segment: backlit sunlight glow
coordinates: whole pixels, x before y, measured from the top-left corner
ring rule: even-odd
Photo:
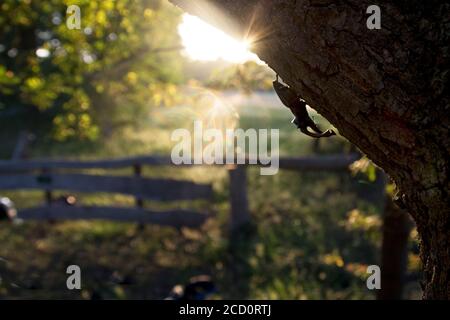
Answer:
[[[197,17],[187,14],[183,14],[182,21],[178,27],[178,31],[182,40],[183,45],[187,54],[191,59],[195,60],[212,61],[220,59],[235,63],[243,63],[250,60],[260,62],[257,56],[248,50],[249,44],[243,41],[241,42],[229,36],[220,30],[206,23]]]

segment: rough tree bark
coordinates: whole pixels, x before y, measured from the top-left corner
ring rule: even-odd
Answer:
[[[252,50],[274,70],[314,108],[325,117],[338,129],[339,133],[357,146],[395,180],[398,190],[399,202],[406,207],[416,222],[421,239],[421,254],[424,272],[424,299],[450,299],[450,215],[449,202],[450,178],[449,97],[445,90],[448,86],[449,64],[450,5],[444,1],[400,0],[382,0],[372,1],[348,0],[169,0],[183,9],[206,20],[231,33],[245,35],[252,41]],[[374,4],[381,8],[381,30],[369,30],[366,25],[368,6]]]

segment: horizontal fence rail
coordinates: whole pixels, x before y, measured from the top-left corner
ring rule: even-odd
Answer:
[[[143,165],[157,166],[160,165],[172,165],[170,157],[148,156],[142,156],[140,157],[133,157],[99,160],[56,160],[48,159],[15,161],[5,160],[0,161],[0,172],[19,171],[39,170],[43,168],[48,169],[117,169],[130,167],[138,164]]]
[[[158,212],[137,208],[117,207],[95,206],[47,206],[24,209],[20,211],[19,218],[23,220],[108,220],[124,222],[130,222],[146,224],[155,224],[176,227],[187,227],[196,228],[202,225],[210,216],[209,214],[203,214],[188,210],[171,210],[162,212]]]
[[[154,211],[143,209],[143,200],[169,201],[180,200],[212,199],[213,193],[211,184],[201,184],[181,180],[148,178],[142,177],[142,166],[159,166],[188,167],[194,164],[174,165],[169,157],[153,156],[139,156],[126,158],[99,160],[22,160],[16,161],[6,160],[0,161],[0,189],[6,190],[29,189],[39,189],[44,191],[47,206],[23,209],[18,212],[18,218],[25,220],[108,220],[140,223],[144,224],[148,223],[178,227],[200,227],[210,215],[187,210]],[[250,164],[247,157],[244,164],[230,165],[223,159],[222,164],[204,165],[209,166],[223,167],[227,169],[230,181],[230,224],[232,231],[251,221],[247,197],[246,166],[274,166],[276,163],[266,165],[259,162]],[[347,171],[352,163],[361,157],[357,153],[302,157],[280,157],[278,165],[279,169],[301,171]],[[135,207],[90,206],[61,204],[53,200],[52,194],[54,190],[89,192],[104,192],[125,194],[135,196]],[[106,169],[121,169],[132,168],[134,172],[128,176],[118,176],[105,174],[69,173],[59,170]]]
[[[126,194],[149,200],[165,201],[182,200],[209,199],[212,197],[212,186],[205,184],[198,184],[193,182],[168,179],[154,179],[129,176],[85,175],[87,174],[57,174],[49,173],[47,174],[34,175],[28,174],[4,175],[0,177],[0,189],[8,190],[23,189],[67,190],[86,192],[106,192]]]
[[[329,155],[320,156],[300,157],[288,157],[279,159],[279,168],[282,169],[304,171],[343,171],[348,170],[350,165],[357,160],[361,158],[361,154],[347,154]]]
[[[133,157],[102,160],[45,160],[22,160],[18,161],[4,160],[0,160],[0,173],[8,173],[16,171],[29,171],[47,169],[117,169],[131,167],[137,165],[146,166],[175,166],[172,162],[170,157],[154,156],[141,156],[139,157]],[[299,157],[281,157],[279,160],[279,169],[305,170],[343,170],[347,169],[349,165],[360,158],[360,154],[345,154]],[[192,166],[195,164],[182,164],[176,166]],[[226,165],[226,161],[222,160],[223,164],[212,164],[221,166]],[[248,165],[249,162],[247,158],[244,165]],[[258,163],[255,165],[264,165]]]

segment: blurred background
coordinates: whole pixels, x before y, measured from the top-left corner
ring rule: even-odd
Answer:
[[[395,289],[397,298],[416,299],[421,298],[417,236],[413,226],[404,213],[394,213],[394,227],[383,238],[383,225],[393,210],[388,199],[393,189],[380,171],[364,157],[347,171],[326,172],[281,170],[275,176],[261,176],[257,167],[247,168],[246,190],[250,220],[230,235],[230,191],[232,187],[226,168],[199,166],[181,168],[168,166],[159,167],[143,166],[141,175],[150,178],[173,178],[212,185],[214,193],[211,201],[159,203],[145,200],[141,205],[145,208],[158,209],[188,207],[215,213],[199,229],[106,221],[26,221],[15,223],[0,221],[0,299],[164,299],[175,285],[187,283],[191,277],[208,274],[217,289],[211,297],[220,299],[376,299],[377,293],[366,288],[367,265],[382,264],[382,250],[400,246],[401,257],[392,256],[385,261],[400,265],[401,272],[394,275],[393,283],[401,282],[400,295],[398,285]],[[272,91],[273,71],[249,51],[250,44],[233,39],[195,17],[185,14],[165,0],[65,1],[3,0],[0,5],[0,158],[4,161],[20,161],[46,158],[78,160],[111,159],[144,155],[169,156],[174,144],[170,135],[176,128],[192,128],[194,119],[224,124],[233,128],[280,129],[280,157],[302,157],[355,154],[357,150],[341,136],[318,140],[302,135],[291,122],[292,116]],[[70,192],[70,196],[85,205],[134,206],[134,196],[95,192]],[[46,200],[41,190],[0,190],[0,196],[10,198],[19,210],[44,204]],[[66,289],[66,266],[78,264],[82,271],[82,290]],[[66,24],[66,8],[74,3],[81,8],[81,29],[69,29]],[[84,172],[93,174],[132,175],[132,169],[91,169]],[[51,194],[54,199],[67,199],[68,191],[56,191]],[[311,109],[314,120],[326,128],[330,125]],[[394,231],[406,230],[399,237]]]

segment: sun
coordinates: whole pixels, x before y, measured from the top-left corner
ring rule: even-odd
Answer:
[[[257,56],[249,51],[249,43],[243,41],[239,41],[229,36],[220,30],[208,24],[197,17],[187,14],[183,14],[182,21],[179,25],[178,30],[180,36],[187,55],[193,60],[212,61],[222,59],[234,63],[243,63],[247,61],[260,61]]]

